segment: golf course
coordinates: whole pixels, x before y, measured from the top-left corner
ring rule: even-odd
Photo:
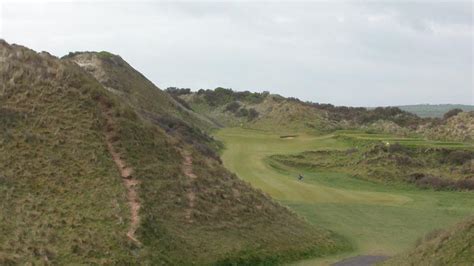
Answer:
[[[39,0],[35,1],[0,1],[0,216],[0,266],[29,265],[315,266],[474,266],[474,99],[472,66],[474,31],[472,1],[128,1]]]
[[[356,132],[336,132],[325,135],[296,134],[289,136],[282,136],[272,132],[240,128],[226,128],[215,132],[215,137],[224,143],[225,148],[222,154],[224,165],[242,179],[261,190],[311,223],[326,228],[347,239],[352,245],[352,252],[297,262],[298,265],[330,264],[346,258],[361,255],[376,255],[391,256],[413,247],[418,239],[433,230],[450,226],[474,214],[474,194],[467,192],[439,191],[418,188],[411,184],[401,182],[388,184],[355,177],[349,173],[325,169],[301,169],[276,163],[270,156],[275,155],[293,155],[308,151],[331,150],[346,150],[354,148],[354,142],[346,141],[347,137],[364,141],[382,142],[395,140],[403,145],[434,147],[453,147],[462,146],[469,149],[473,147],[468,144],[427,141],[416,138],[402,138],[389,135],[371,134]],[[305,178],[298,180],[300,174]]]

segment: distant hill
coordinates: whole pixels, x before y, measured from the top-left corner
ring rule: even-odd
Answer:
[[[291,132],[302,131],[314,133],[326,132],[338,129],[345,129],[358,128],[362,125],[369,125],[381,120],[391,122],[401,127],[406,127],[419,124],[422,119],[415,115],[395,107],[381,107],[370,109],[358,107],[335,106],[331,104],[324,104],[302,101],[296,98],[282,96],[265,92],[261,93],[245,91],[239,92],[224,88],[217,88],[213,90],[200,90],[194,93],[190,89],[168,88],[167,92],[175,98],[185,102],[187,106],[193,110],[224,126],[238,126],[266,130],[285,132]]]
[[[460,109],[466,112],[470,111],[474,111],[474,105],[447,104],[432,105],[430,104],[422,104],[418,105],[412,105],[396,106],[405,111],[413,113],[421,117],[434,117],[441,118],[447,112],[453,109]]]
[[[282,96],[265,92],[235,91],[220,87],[213,90],[205,90],[193,91],[181,88],[171,87],[166,90],[176,101],[181,103],[189,109],[200,114],[221,127],[240,127],[271,131],[278,131],[283,134],[290,134],[296,132],[305,132],[313,134],[326,133],[341,129],[362,129],[368,132],[388,133],[405,136],[410,135],[422,135],[430,139],[472,141],[474,134],[474,116],[472,112],[454,112],[443,118],[431,117],[421,117],[413,113],[397,107],[382,107],[372,108],[337,106],[330,104],[325,104],[302,101],[296,98]]]
[[[440,119],[430,123],[418,126],[416,131],[420,134],[422,134],[426,137],[432,139],[451,140],[470,141],[474,141],[474,110],[469,112],[462,112],[450,117],[446,119]]]

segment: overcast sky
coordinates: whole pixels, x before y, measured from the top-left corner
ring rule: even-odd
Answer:
[[[162,89],[170,86],[200,88],[228,87],[237,90],[268,91],[305,100],[330,103],[338,105],[367,106],[431,103],[453,103],[474,104],[473,57],[473,1],[358,1],[252,2],[246,1],[224,2],[192,2],[82,1],[20,1],[0,0],[0,37],[11,43],[18,43],[38,51],[44,50],[61,57],[70,51],[105,50],[118,54]]]

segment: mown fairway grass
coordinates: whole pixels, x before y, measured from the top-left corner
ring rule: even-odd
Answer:
[[[333,257],[300,262],[302,264],[323,264],[333,262],[342,258],[359,254],[382,255],[393,255],[413,246],[417,239],[433,229],[446,227],[474,213],[474,193],[462,192],[439,192],[417,189],[409,185],[399,184],[386,185],[357,179],[343,173],[331,172],[305,171],[274,164],[267,157],[274,154],[293,154],[311,150],[344,149],[350,148],[353,142],[338,138],[334,134],[322,136],[300,135],[294,138],[285,139],[274,133],[237,128],[229,128],[217,132],[215,136],[225,143],[226,148],[222,156],[225,166],[256,187],[261,189],[311,222],[339,233],[351,241],[354,247],[354,252],[350,254],[340,254]],[[428,147],[443,146],[461,146],[455,143],[427,142],[420,139],[402,139],[408,145],[424,145]],[[340,132],[336,134],[369,140],[371,135],[355,132]],[[372,135],[377,140],[392,140],[394,136],[386,135]],[[303,181],[297,181],[297,173],[303,173],[305,177]]]

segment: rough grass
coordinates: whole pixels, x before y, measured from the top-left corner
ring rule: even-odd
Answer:
[[[63,59],[76,62],[83,66],[83,68],[95,77],[99,82],[122,99],[122,101],[129,103],[134,109],[151,113],[172,116],[180,118],[190,123],[199,128],[208,130],[217,126],[215,124],[204,117],[188,109],[176,101],[169,95],[161,90],[139,72],[134,69],[125,61],[121,57],[105,52],[78,52],[67,56]]]
[[[390,144],[399,143],[408,147],[436,148],[462,148],[472,150],[474,149],[474,144],[470,142],[452,141],[432,140],[424,138],[423,136],[414,134],[414,135],[408,137],[402,136],[397,136],[392,134],[380,133],[371,133],[363,132],[359,130],[339,130],[333,133],[338,136],[337,137],[345,140],[346,141],[350,142],[352,146],[357,146],[370,144],[376,141],[382,141],[385,143],[392,143]]]
[[[342,151],[326,150],[309,151],[296,155],[279,155],[271,157],[275,161],[284,164],[307,169],[324,169],[356,175],[362,178],[383,182],[408,182],[413,183],[420,187],[442,190],[472,190],[474,182],[474,150],[471,143],[432,141],[417,138],[406,138],[395,137],[385,134],[364,134],[354,131],[352,132],[336,132],[334,137],[347,143],[353,147]]]
[[[87,77],[75,66],[60,63],[55,59],[47,57],[41,59],[35,52],[15,47],[16,54],[0,67],[2,75],[0,82],[4,86],[0,96],[2,122],[0,126],[0,203],[0,264],[22,264],[26,263],[41,264],[53,261],[61,264],[74,261],[90,264],[102,264],[133,263],[134,259],[124,233],[128,223],[126,199],[120,178],[104,144],[101,126],[101,117],[93,98],[99,91],[100,85]],[[3,54],[13,48],[0,44]],[[14,77],[10,81],[4,77]]]
[[[461,265],[472,265],[474,258],[474,219],[472,218],[446,229],[442,229],[434,230],[418,240],[416,247],[412,250],[397,256],[381,264],[382,265]]]
[[[68,60],[60,60],[45,54],[41,55],[22,47],[10,46],[3,42],[0,45],[0,57],[8,59],[7,63],[0,65],[1,103],[0,187],[2,207],[0,213],[0,264],[107,264],[118,265],[149,264],[153,265],[168,264],[273,264],[313,256],[319,256],[350,249],[345,240],[331,232],[309,224],[287,209],[227,171],[216,158],[208,157],[200,145],[210,146],[211,142],[199,131],[188,132],[191,128],[167,126],[143,113],[171,117],[176,110],[161,113],[161,106],[146,107],[150,102],[139,104],[144,95],[126,101],[118,91],[134,93],[134,84],[124,83],[114,89],[106,89],[93,77]],[[126,163],[134,170],[134,178],[142,182],[137,189],[141,202],[140,225],[136,235],[143,246],[136,246],[127,239],[126,234],[130,221],[126,193],[119,173],[106,147],[104,132],[105,122],[99,103],[109,107],[117,135],[114,144]],[[182,172],[184,150],[193,157],[193,171],[197,177],[193,182]],[[192,192],[195,196],[194,206],[190,206],[188,194]],[[112,61],[116,58],[108,53],[105,58]],[[185,217],[189,208],[192,218]],[[164,99],[157,99],[157,105]]]
[[[330,130],[335,128],[335,124],[330,121],[325,117],[326,113],[324,111],[301,104],[302,103],[287,100],[275,95],[265,95],[261,100],[256,102],[250,101],[240,101],[239,105],[241,109],[255,110],[259,115],[254,119],[249,119],[245,116],[240,116],[238,111],[234,112],[227,110],[227,104],[217,105],[210,105],[203,95],[196,93],[179,96],[183,99],[198,113],[203,114],[219,124],[228,127],[236,127],[249,128],[268,131],[277,131],[281,133],[290,134],[297,132],[309,132],[316,134]]]
[[[272,264],[312,256],[319,256],[350,248],[345,241],[329,232],[309,225],[281,206],[271,201],[267,196],[253,189],[223,168],[218,161],[203,156],[193,147],[177,139],[166,138],[165,133],[152,124],[132,122],[119,118],[121,129],[119,142],[126,161],[134,166],[136,177],[142,181],[139,192],[143,201],[142,223],[137,234],[145,246],[140,252],[144,258],[148,258],[153,263],[189,264],[194,263],[200,264],[263,263]],[[193,171],[198,177],[192,182],[182,173],[181,166],[183,159],[176,146],[192,151],[193,163]],[[196,201],[191,213],[191,220],[186,218],[186,210],[190,207],[186,194],[192,191],[196,196]]]
[[[331,263],[345,257],[359,254],[392,255],[411,247],[417,238],[434,229],[450,225],[474,213],[474,194],[466,192],[440,192],[421,190],[411,185],[400,183],[388,185],[359,178],[355,178],[349,174],[328,169],[312,169],[275,165],[268,157],[275,154],[293,155],[308,150],[346,150],[352,148],[354,143],[329,135],[320,137],[301,134],[293,139],[281,139],[279,135],[252,130],[236,129],[223,129],[215,135],[224,142],[226,149],[222,156],[225,166],[237,173],[240,177],[266,192],[311,222],[329,229],[349,239],[355,250],[351,253],[345,253],[325,259],[309,260],[301,263],[311,265],[315,263]],[[303,181],[297,181],[297,176],[301,173],[305,176]]]
[[[396,107],[383,107],[371,108],[336,106],[329,104],[321,104],[301,101],[292,97],[287,98],[277,95],[266,93],[234,92],[230,90],[219,88],[212,90],[192,92],[188,89],[174,89],[168,91],[185,101],[193,110],[220,125],[228,127],[237,127],[264,130],[271,132],[277,131],[283,134],[290,134],[302,132],[313,134],[325,134],[339,130],[364,129],[368,131],[395,134],[401,136],[422,136],[436,140],[441,140],[473,142],[474,130],[474,112],[462,112],[448,119],[428,118],[421,118],[411,113],[402,110]],[[253,110],[259,116],[252,120],[246,117],[247,110]],[[254,100],[238,97],[242,93],[246,95],[258,95],[258,100]]]
[[[331,233],[309,225],[281,206],[271,201],[267,196],[253,189],[223,168],[219,159],[212,151],[219,148],[219,144],[192,126],[199,127],[203,121],[196,121],[193,116],[185,117],[174,109],[169,97],[155,87],[148,86],[147,81],[119,58],[110,58],[110,62],[102,62],[101,67],[91,72],[95,77],[101,77],[97,73],[106,72],[107,79],[101,82],[106,86],[128,93],[126,101],[131,101],[130,105],[138,114],[141,119],[132,120],[123,116],[115,117],[120,126],[119,147],[126,160],[135,168],[135,174],[142,182],[139,192],[143,201],[143,221],[138,233],[145,246],[140,253],[154,263],[164,262],[176,264],[243,263],[276,263],[309,256],[317,256],[349,248],[345,242]],[[190,152],[193,158],[193,171],[199,177],[192,182],[182,171],[183,150]],[[189,193],[194,193],[195,201],[191,209],[188,197]],[[187,213],[190,208],[191,219],[187,219]],[[127,83],[120,81],[127,76]],[[92,54],[84,54],[79,56],[95,56]],[[139,85],[130,87],[129,82]],[[149,100],[162,101],[153,103]]]

